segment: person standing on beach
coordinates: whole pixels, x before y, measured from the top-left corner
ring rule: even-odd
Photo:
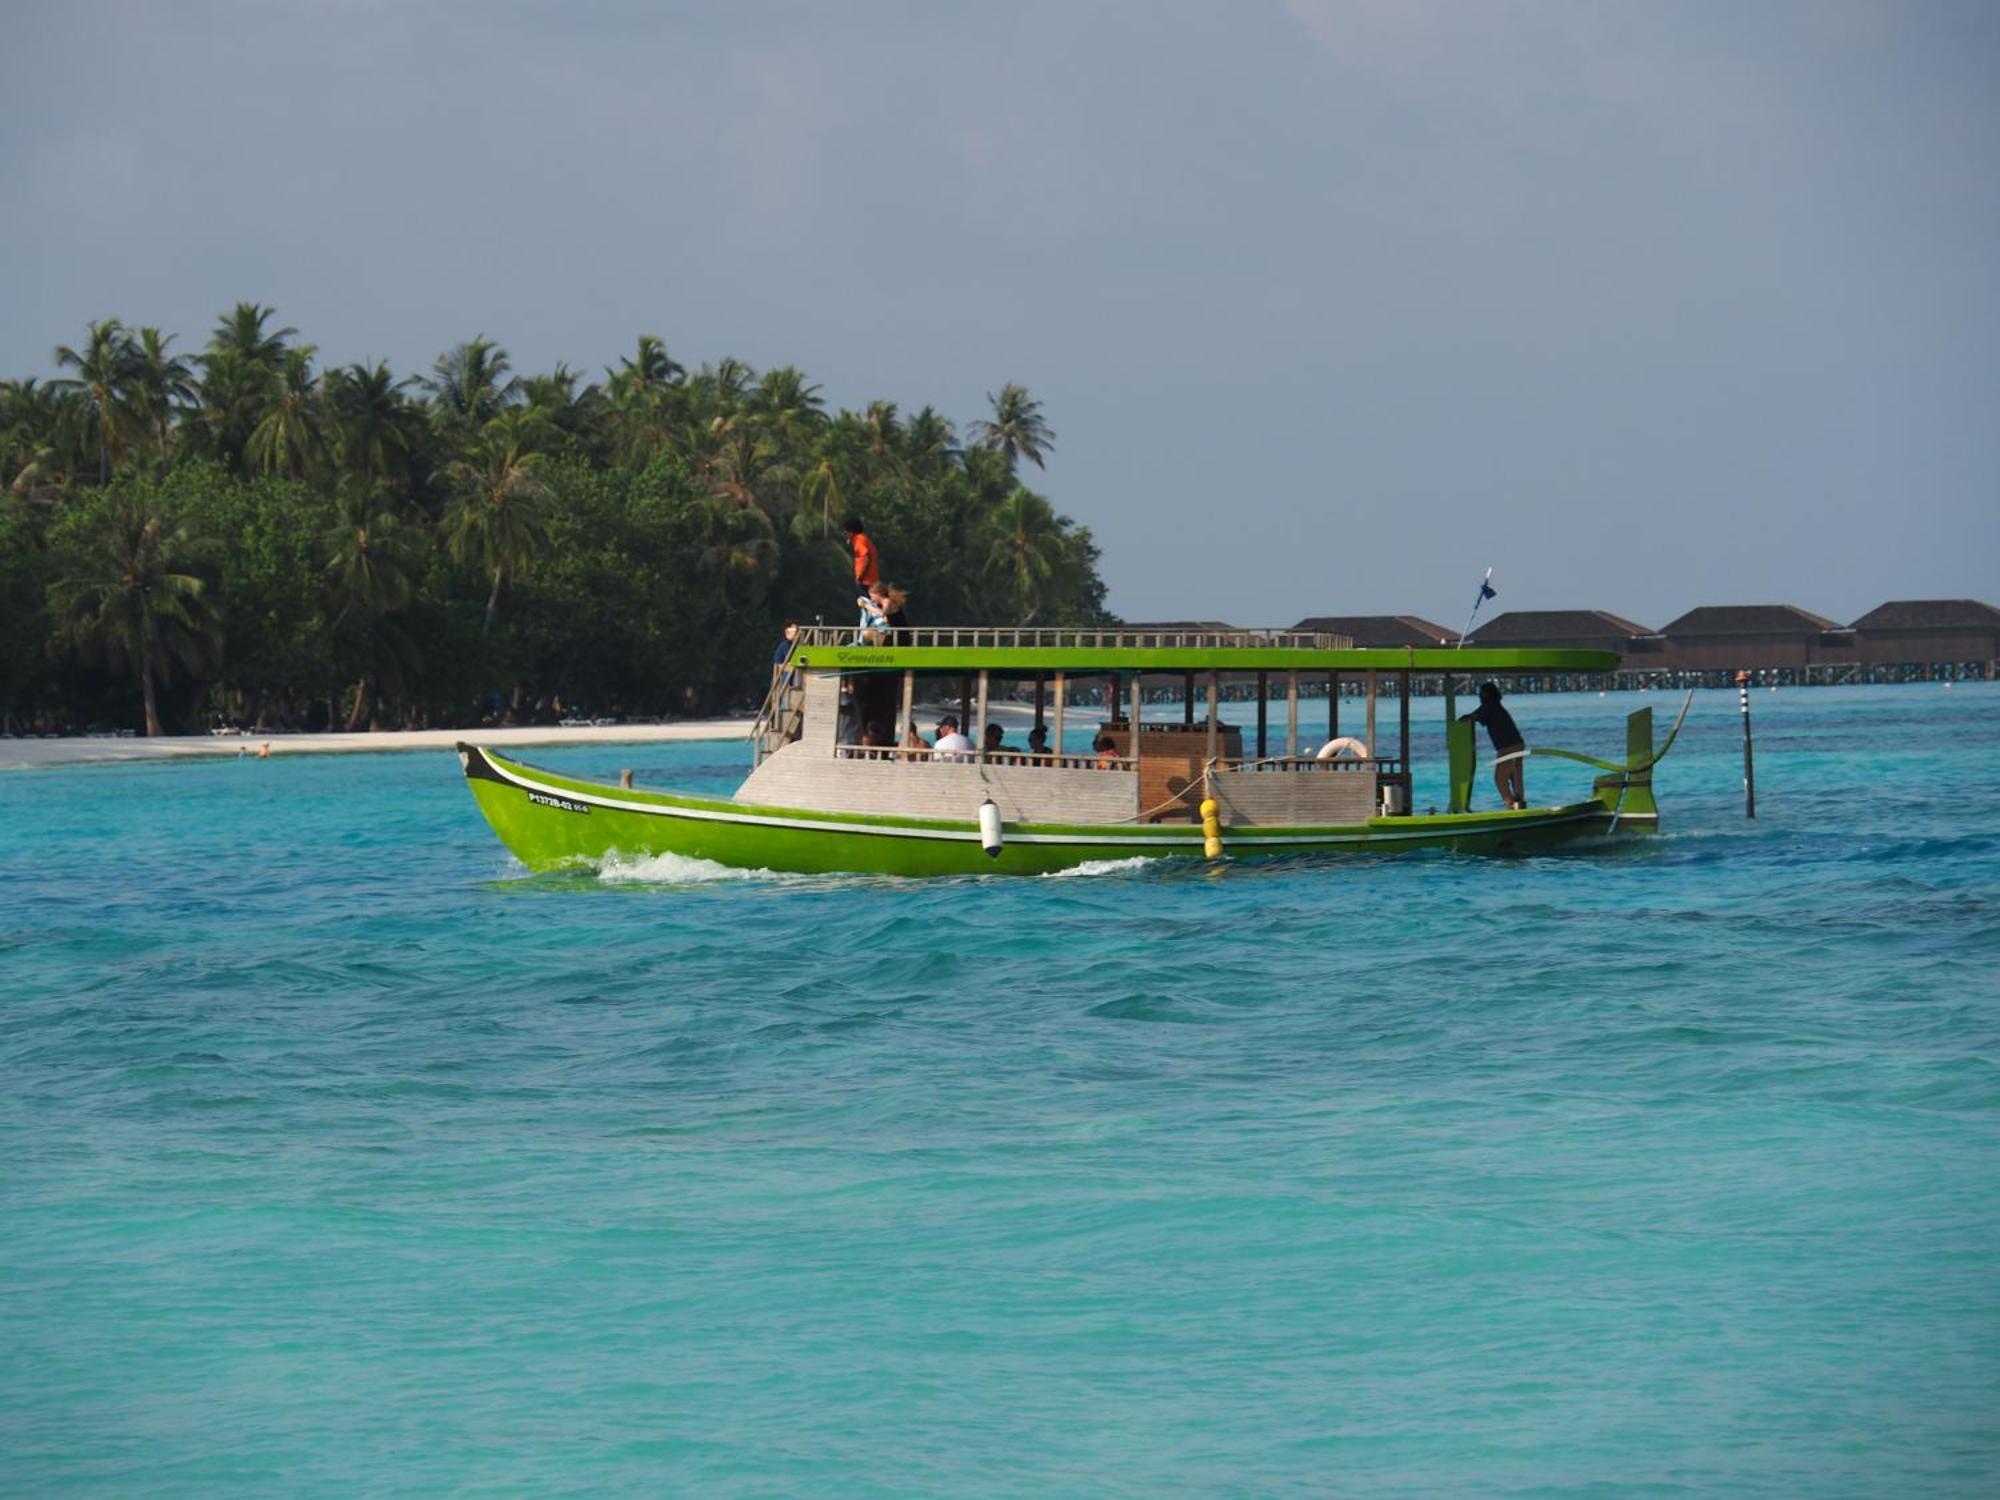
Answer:
[[[1461,721],[1470,720],[1485,726],[1496,755],[1502,758],[1495,767],[1495,785],[1505,807],[1511,810],[1526,808],[1522,758],[1504,759],[1524,750],[1523,737],[1510,713],[1502,705],[1502,694],[1496,683],[1489,681],[1482,684],[1479,691],[1480,703],[1478,708],[1460,717]]]

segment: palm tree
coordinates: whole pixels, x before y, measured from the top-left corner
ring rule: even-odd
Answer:
[[[1044,454],[1054,449],[1055,435],[1041,414],[1041,404],[1032,398],[1025,387],[1010,383],[1003,386],[999,396],[987,395],[995,413],[992,421],[975,421],[970,427],[981,444],[1004,455],[1010,474],[1016,467],[1019,459],[1025,457],[1039,467],[1045,467]]]
[[[276,374],[281,368],[288,340],[297,337],[298,329],[288,326],[272,331],[265,328],[265,323],[276,314],[275,309],[253,303],[239,302],[230,312],[222,317],[211,337],[208,348],[210,353],[232,352],[250,364]]]
[[[124,499],[100,517],[77,572],[52,584],[49,598],[63,640],[84,655],[136,673],[141,680],[145,735],[155,737],[162,733],[156,690],[179,666],[195,673],[213,666],[221,654],[220,618],[201,577],[191,570],[204,550],[187,530],[147,503]]]
[[[526,568],[547,542],[547,506],[554,496],[539,476],[542,446],[554,431],[540,412],[515,410],[501,414],[486,425],[470,455],[447,465],[437,476],[455,498],[443,524],[452,557],[462,563],[476,561],[492,583],[481,629],[489,634],[506,581]]]
[[[477,433],[519,399],[521,381],[511,376],[507,352],[481,335],[438,356],[430,376],[420,377],[418,383],[429,392],[444,426],[461,434]]]
[[[276,314],[272,308],[241,302],[220,319],[203,354],[197,360],[202,369],[196,414],[202,446],[235,469],[241,469],[250,440],[284,392],[289,341],[298,331],[289,326],[270,331],[265,325]]]
[[[685,375],[685,369],[671,358],[664,341],[654,335],[639,335],[635,358],[621,360],[618,371],[606,371],[613,376],[622,375],[640,389],[655,389],[679,382]]]
[[[794,367],[786,366],[765,372],[750,397],[750,408],[765,425],[783,440],[812,433],[825,425],[826,417],[818,386],[808,383],[803,373]]]
[[[157,452],[163,456],[168,450],[172,422],[177,411],[194,403],[197,393],[189,361],[169,353],[175,336],[163,336],[156,327],[143,327],[134,348],[136,396]]]
[[[55,388],[79,393],[92,429],[97,450],[99,484],[107,482],[114,463],[123,463],[130,440],[144,430],[144,416],[138,400],[138,364],[132,338],[118,318],[90,323],[88,341],[81,352],[68,346],[58,346],[53,353],[58,367],[77,371],[76,377],[50,382]]]
[[[366,487],[405,468],[419,439],[421,419],[402,394],[411,381],[394,377],[385,361],[370,365],[358,363],[328,372],[324,380],[324,406],[342,467]]]
[[[914,414],[903,427],[903,447],[912,473],[923,478],[932,477],[955,462],[959,454],[956,432],[952,423],[927,405]]]
[[[364,663],[347,729],[352,732],[372,717],[383,662],[394,664],[409,653],[407,638],[386,627],[386,617],[406,605],[414,594],[422,547],[414,530],[398,516],[382,494],[361,483],[343,484],[335,494],[336,522],[324,537],[329,594],[338,609],[328,628],[336,634],[352,616],[361,628]]]
[[[32,378],[0,381],[0,488],[37,503],[54,503],[66,490],[81,448],[87,446],[83,397],[78,390],[63,389],[57,384],[43,384]]]
[[[1061,522],[1045,499],[1018,485],[994,516],[986,563],[988,576],[999,597],[1010,606],[1015,623],[1031,624],[1041,609],[1068,556],[1068,541]]]
[[[277,396],[250,435],[244,457],[267,473],[282,473],[294,480],[303,479],[308,469],[316,466],[326,453],[319,387],[310,367],[315,346],[305,345],[285,350]]]
[[[801,480],[799,489],[802,508],[808,508],[816,501],[822,510],[822,536],[830,534],[830,520],[832,512],[842,509],[842,487],[839,473],[831,457],[823,454]]]
[[[751,606],[763,600],[776,571],[780,551],[770,516],[753,504],[733,504],[725,497],[716,497],[703,504],[708,539],[700,556],[701,568],[721,578],[725,598]]]

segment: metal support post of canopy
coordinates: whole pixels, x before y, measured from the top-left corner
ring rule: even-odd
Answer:
[[[1298,674],[1295,669],[1286,672],[1287,692],[1287,720],[1286,759],[1295,759],[1298,755],[1299,706],[1298,697]]]
[[[989,689],[989,670],[981,669],[977,675],[976,725],[972,738],[975,749],[983,752],[985,744],[985,731],[988,715]]]
[[[1205,688],[1207,713],[1205,756],[1208,762],[1213,763],[1218,753],[1219,726],[1218,721],[1218,673],[1211,671],[1206,674]]]
[[[1366,707],[1366,738],[1371,758],[1378,755],[1377,726],[1378,674],[1370,669],[1364,676]]]
[[[1052,745],[1057,756],[1064,752],[1064,738],[1066,694],[1066,673],[1058,669],[1054,675],[1054,716]]]
[[[907,744],[911,739],[914,728],[914,670],[906,670],[903,675],[901,698],[901,720],[897,741],[899,745]]]
[[[1402,771],[1405,776],[1409,775],[1410,741],[1410,712],[1411,674],[1407,671],[1399,672],[1400,724],[1400,758]]]
[[[1268,672],[1259,670],[1256,677],[1257,709],[1257,739],[1256,758],[1260,760],[1267,758]]]

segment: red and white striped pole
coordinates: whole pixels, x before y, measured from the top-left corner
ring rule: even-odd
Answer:
[[[1749,692],[1750,674],[1746,671],[1738,671],[1735,681],[1738,687],[1743,733],[1745,812],[1746,818],[1755,819],[1754,773]]]

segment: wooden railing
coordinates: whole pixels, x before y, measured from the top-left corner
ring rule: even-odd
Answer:
[[[1041,769],[1133,769],[1137,763],[1128,758],[1100,757],[1095,754],[1033,754],[1021,751],[973,752],[939,754],[927,747],[888,747],[841,745],[835,747],[835,759],[918,763],[1007,765]]]
[[[1088,649],[1257,649],[1261,648],[1352,649],[1353,639],[1347,635],[1270,630],[1155,630],[1109,627],[904,626],[888,631],[885,644],[906,647],[957,649],[999,648]],[[855,627],[823,625],[799,627],[799,646],[855,645]]]
[[[1381,777],[1389,778],[1400,777],[1403,772],[1402,762],[1395,758],[1375,758],[1363,759],[1338,757],[1322,760],[1314,756],[1278,756],[1258,759],[1218,759],[1210,764],[1215,772],[1349,773],[1371,770]]]

